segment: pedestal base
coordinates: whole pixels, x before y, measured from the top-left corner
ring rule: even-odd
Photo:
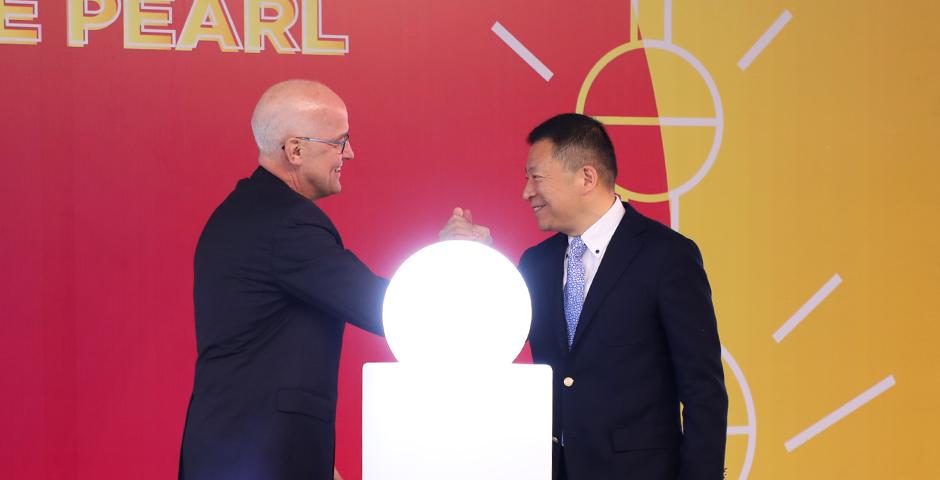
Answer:
[[[471,370],[440,368],[423,368],[397,363],[371,363],[363,366],[363,480],[481,480],[548,480],[551,474],[552,372],[547,365],[509,365]]]

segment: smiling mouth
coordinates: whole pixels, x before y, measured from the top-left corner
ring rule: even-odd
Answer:
[[[534,205],[532,206],[534,213],[538,213],[541,209],[545,207],[544,203],[543,205]]]

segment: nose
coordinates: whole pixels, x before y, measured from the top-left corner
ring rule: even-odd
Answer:
[[[531,199],[535,194],[534,189],[532,186],[532,180],[527,178],[524,188],[522,192],[522,198],[527,201]]]
[[[345,160],[350,160],[354,158],[355,156],[351,143],[351,142],[347,141],[345,148],[342,154],[342,158]]]

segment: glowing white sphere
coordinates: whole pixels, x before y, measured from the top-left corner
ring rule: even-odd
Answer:
[[[455,240],[436,243],[417,251],[403,263],[392,278],[384,300],[383,317],[386,339],[398,362],[433,366],[438,364],[455,365],[507,364],[513,361],[525,343],[531,322],[531,302],[525,282],[513,264],[496,250],[476,242]]]

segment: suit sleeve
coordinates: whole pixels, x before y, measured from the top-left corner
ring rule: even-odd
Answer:
[[[537,310],[536,300],[534,296],[533,286],[531,282],[529,269],[531,258],[531,250],[527,250],[522,253],[517,268],[526,284],[530,298],[532,317],[530,320],[530,330],[527,336],[527,341],[531,343],[531,338],[534,327],[535,317]]]
[[[680,450],[680,480],[702,479],[723,479],[726,437],[728,400],[721,361],[721,349],[710,288],[699,250],[692,241],[683,239],[683,243],[676,245],[666,262],[659,290],[659,305],[675,371],[679,397],[683,405],[683,440]]]
[[[376,275],[350,251],[345,249],[326,225],[310,215],[296,215],[289,218],[275,231],[272,246],[272,269],[277,283],[292,295],[339,319],[379,335],[384,334],[381,318],[383,301],[388,281]]]

